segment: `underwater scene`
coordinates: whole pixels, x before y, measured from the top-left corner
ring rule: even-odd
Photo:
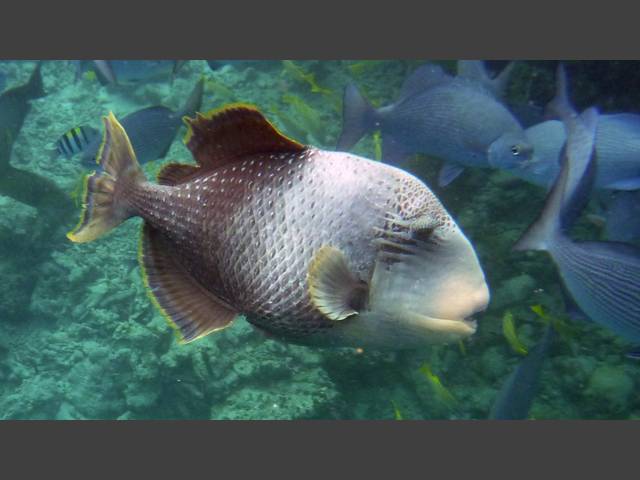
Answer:
[[[640,418],[640,91],[640,61],[337,60],[0,60],[0,419],[633,419]]]

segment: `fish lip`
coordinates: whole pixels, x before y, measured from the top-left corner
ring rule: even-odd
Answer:
[[[473,335],[477,329],[477,321],[471,317],[467,317],[454,319],[448,318],[438,318],[414,313],[413,316],[421,325],[432,331],[457,335],[461,337],[465,337]]]

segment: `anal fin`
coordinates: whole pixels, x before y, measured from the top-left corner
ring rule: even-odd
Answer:
[[[446,187],[458,177],[464,171],[464,167],[462,165],[452,162],[444,162],[439,172],[438,179],[438,187]]]
[[[171,254],[169,241],[157,230],[145,222],[142,233],[140,259],[145,285],[152,300],[172,326],[176,329],[181,343],[188,343],[229,326],[239,314],[199,284]]]

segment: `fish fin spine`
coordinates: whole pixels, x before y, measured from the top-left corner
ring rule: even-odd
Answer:
[[[97,155],[100,170],[87,175],[84,182],[83,207],[80,221],[76,228],[67,234],[68,238],[74,242],[79,243],[89,242],[98,238],[135,214],[134,210],[127,199],[137,184],[146,180],[138,163],[130,141],[124,129],[111,112],[108,117],[103,117],[105,128],[102,144]]]

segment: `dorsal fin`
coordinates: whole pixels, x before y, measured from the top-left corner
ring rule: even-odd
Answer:
[[[185,182],[198,173],[200,169],[198,166],[185,164],[172,163],[164,166],[157,175],[157,180],[158,184],[163,185],[174,186]]]
[[[184,142],[200,166],[207,169],[216,168],[234,161],[244,156],[263,153],[303,152],[307,147],[287,137],[276,129],[254,106],[243,104],[232,104],[220,109],[211,111],[205,114],[197,113],[195,119],[183,117],[188,129]]]
[[[403,100],[420,93],[435,86],[452,80],[452,77],[446,74],[442,68],[436,64],[426,64],[419,67],[415,70],[405,79],[398,97],[398,101]]]

